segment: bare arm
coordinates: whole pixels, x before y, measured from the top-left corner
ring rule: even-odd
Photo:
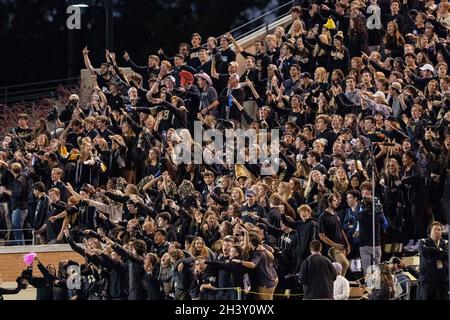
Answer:
[[[87,46],[82,50],[85,65],[88,70],[89,70],[91,74],[95,74],[95,71],[90,61],[88,54],[89,54],[89,50],[88,50]]]
[[[143,189],[144,191],[151,188],[155,183],[163,178],[161,174],[158,178],[153,179],[146,184],[144,185]]]
[[[330,239],[323,233],[319,233],[319,236],[320,240],[329,246],[334,247],[342,247],[342,245],[335,243]]]
[[[71,119],[68,125],[61,134],[59,138],[61,145],[64,145],[65,143],[65,141],[67,134],[71,127],[72,123],[72,119]]]
[[[211,66],[211,77],[212,77],[218,80],[219,78],[219,74],[217,72],[216,68],[215,61],[212,61]]]
[[[250,89],[252,93],[256,100],[260,98],[260,97],[253,84],[251,81],[246,81],[247,85]]]
[[[237,53],[240,53],[244,51],[243,49],[237,42],[232,35],[228,33],[228,34],[225,35],[232,43],[233,44],[235,48]]]

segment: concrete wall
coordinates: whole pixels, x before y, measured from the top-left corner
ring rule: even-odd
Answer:
[[[25,265],[23,261],[23,255],[27,253],[33,252],[37,253],[39,259],[44,265],[53,264],[57,267],[60,260],[73,260],[84,264],[84,258],[72,251],[69,245],[44,245],[41,246],[0,247],[0,282],[14,282],[15,280],[25,268]],[[40,275],[40,273],[36,267],[35,275]]]

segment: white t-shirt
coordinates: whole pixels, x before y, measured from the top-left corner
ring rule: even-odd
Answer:
[[[340,275],[339,274],[334,282],[334,290],[333,292],[334,300],[348,300],[349,296],[350,288],[348,280],[344,277]]]

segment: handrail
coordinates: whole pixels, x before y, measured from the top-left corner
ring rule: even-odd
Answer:
[[[261,29],[265,28],[266,24],[262,25],[261,25],[239,36],[236,40],[237,41],[244,38],[253,33]],[[288,13],[287,13],[280,16],[279,16],[273,20],[269,22],[268,23],[268,24],[272,24],[274,22],[284,18],[290,14]]]
[[[0,229],[0,232],[5,232],[10,233],[8,232],[23,231],[32,231],[35,229],[29,228],[19,228],[15,229]],[[7,244],[12,242],[12,246],[23,246],[21,245],[14,245],[15,242],[21,241],[23,240],[17,240],[3,239],[2,241]],[[31,238],[24,238],[23,241],[30,241],[31,239],[32,245],[35,245],[35,237],[33,234]]]
[[[50,83],[55,82],[62,82],[79,79],[78,75],[77,77],[73,77],[63,78],[51,80],[34,82],[26,83],[22,84],[18,84],[9,86],[6,86],[0,87],[0,90],[4,90],[6,88],[10,89],[11,88],[21,87],[24,86],[37,85]]]
[[[250,24],[262,18],[267,16],[276,11],[288,5],[292,5],[294,2],[295,1],[290,1],[286,3],[275,8],[268,12],[264,13],[264,14],[253,19],[244,24],[237,27],[227,32],[227,33],[231,33],[230,34],[241,29]],[[220,35],[219,37],[216,38],[220,38]],[[260,28],[262,26],[261,24]],[[222,36],[225,34],[221,35]]]
[[[8,86],[0,88],[0,104],[6,105],[9,103],[23,102],[28,101],[35,100],[46,97],[54,97],[58,88],[62,86],[70,86],[75,80],[77,81],[81,78],[77,77],[71,77],[67,78],[63,78],[45,81],[26,83],[28,84]]]

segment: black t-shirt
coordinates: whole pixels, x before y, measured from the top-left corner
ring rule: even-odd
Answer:
[[[158,132],[162,133],[164,131],[168,131],[169,128],[174,127],[172,126],[173,116],[173,112],[168,108],[163,105],[159,105],[155,108],[157,113],[162,112],[162,118],[159,124],[158,128]]]
[[[371,142],[383,142],[384,140],[381,135],[376,133],[376,132],[372,133],[366,133],[365,137],[366,136]]]
[[[22,128],[18,127],[13,129],[12,128],[12,133],[16,135],[21,139],[26,141],[29,142],[32,140],[32,129],[28,128]]]
[[[211,61],[207,61],[206,63],[202,65],[200,62],[199,65],[196,69],[198,74],[199,73],[203,73],[203,72],[211,76],[211,68],[212,64]]]
[[[108,105],[110,105],[111,109],[114,111],[119,110],[124,107],[124,100],[122,96],[120,95],[116,95],[108,94],[107,97]]]
[[[103,76],[96,72],[97,82],[99,87],[103,92],[107,92],[109,87],[109,81],[104,78]]]
[[[200,66],[200,61],[198,57],[199,55],[199,51],[203,48],[199,47],[197,48],[191,48],[189,55],[189,58],[188,65],[196,69]]]
[[[357,217],[359,224],[359,238],[361,247],[366,246],[373,246],[373,224],[372,205],[372,201],[367,202],[363,202],[362,208]],[[376,202],[375,217],[375,245],[378,246],[380,245],[381,227],[384,221],[384,216],[382,211],[382,207],[378,201],[374,201]]]
[[[69,150],[73,148],[79,148],[78,143],[78,138],[81,137],[83,137],[82,138],[86,136],[86,132],[76,133],[72,131],[73,132],[68,133],[66,139],[66,143],[71,145],[71,147],[68,147],[68,151]]]
[[[110,143],[109,136],[113,134],[109,129],[106,129],[103,131],[98,130],[99,135],[103,138],[108,142],[109,145]]]
[[[218,65],[218,71],[219,73],[223,73],[227,72],[229,63],[236,60],[236,54],[232,49],[228,48],[220,52],[220,61],[216,61],[216,62]]]
[[[243,88],[239,88],[233,89],[224,88],[221,93],[219,99],[220,105],[219,118],[230,120],[233,119],[239,122],[241,122],[242,114],[238,107],[233,103],[229,108],[229,112],[228,119],[227,118],[228,102],[229,104],[228,97],[229,93],[242,105],[244,101],[245,97],[245,93]]]
[[[333,214],[326,210],[319,216],[318,222],[319,224],[319,233],[324,233],[327,238],[336,243],[341,244],[345,246],[346,244],[343,237],[342,233],[342,229],[340,220],[337,214]],[[329,246],[325,244],[323,252],[327,253]]]

